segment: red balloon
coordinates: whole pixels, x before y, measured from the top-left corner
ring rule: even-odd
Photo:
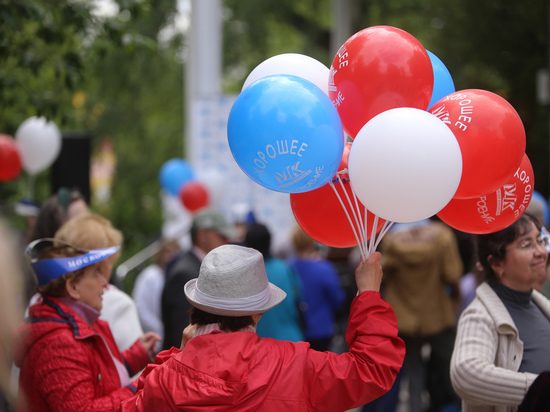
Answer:
[[[405,31],[391,26],[375,26],[360,31],[352,36],[341,46],[333,60],[330,72],[329,87],[329,96],[339,112],[345,130],[354,138],[366,122],[376,115],[391,108],[402,107],[412,107],[425,110],[430,102],[433,86],[433,71],[430,59],[425,49],[417,39]]]
[[[9,181],[14,179],[19,176],[22,166],[21,157],[17,146],[14,139],[7,135],[0,134],[0,181]]]
[[[438,213],[438,217],[448,225],[463,232],[478,234],[484,234],[499,231],[513,223],[524,213],[530,202],[534,188],[534,176],[532,166],[526,154],[524,156],[518,169],[507,179],[505,184],[492,193],[469,199],[452,199],[448,205]]]
[[[189,211],[194,212],[205,207],[209,205],[209,194],[207,188],[201,183],[197,181],[192,181],[183,185],[182,189],[180,191],[179,196],[182,203],[184,207],[188,209]]]
[[[470,198],[493,192],[505,183],[518,167],[525,152],[526,140],[523,124],[517,112],[505,99],[489,91],[474,89],[468,89],[451,94],[440,100],[429,111],[442,120],[453,132],[460,146],[463,159],[463,169],[461,181],[454,198]]]

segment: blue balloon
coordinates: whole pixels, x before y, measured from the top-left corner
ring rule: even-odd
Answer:
[[[229,115],[228,126],[228,137],[230,149],[237,164],[255,182],[271,190],[287,193],[300,193],[313,190],[326,184],[336,173],[342,158],[344,143],[344,135],[342,125],[336,109],[328,97],[314,84],[299,77],[288,75],[275,75],[266,77],[255,82],[243,91],[236,100]]]
[[[436,55],[431,52],[427,50],[432,66],[433,71],[434,75],[434,83],[431,100],[430,101],[427,110],[428,110],[438,101],[444,97],[450,94],[455,92],[455,88],[453,80],[450,73],[444,64]]]
[[[177,196],[182,186],[186,183],[194,178],[194,175],[191,167],[186,160],[174,158],[176,159],[171,159],[164,163],[160,171],[159,178],[161,187],[167,192],[172,195]]]

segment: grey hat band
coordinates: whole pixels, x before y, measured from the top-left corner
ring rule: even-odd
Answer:
[[[265,305],[270,301],[271,297],[270,291],[267,287],[259,293],[255,295],[244,297],[233,297],[229,298],[215,297],[203,292],[197,287],[194,291],[196,300],[200,302],[203,305],[215,307],[222,310],[239,311],[249,311]]]

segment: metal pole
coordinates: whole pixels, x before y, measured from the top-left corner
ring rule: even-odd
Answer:
[[[221,92],[222,40],[222,17],[220,0],[192,0],[191,7],[191,20],[188,43],[189,47],[186,62],[185,80],[186,88],[186,102],[185,106],[186,132],[184,138],[186,158],[193,159],[192,153],[191,134],[193,118],[191,112],[193,103],[196,99],[206,97],[219,96]]]
[[[351,21],[351,7],[355,0],[332,0],[332,14],[334,18],[331,32],[330,49],[331,56],[335,55],[339,48],[352,34]]]

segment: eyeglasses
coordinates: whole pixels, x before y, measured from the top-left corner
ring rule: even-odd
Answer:
[[[90,250],[88,251],[75,247],[67,243],[51,238],[42,238],[32,242],[26,247],[25,254],[29,259],[34,272],[38,280],[39,285],[44,285],[68,273],[74,272],[102,261],[118,252],[120,248],[116,246],[108,248]],[[58,250],[61,257],[43,257],[50,253],[54,256]],[[63,254],[67,254],[74,255],[64,257]]]

